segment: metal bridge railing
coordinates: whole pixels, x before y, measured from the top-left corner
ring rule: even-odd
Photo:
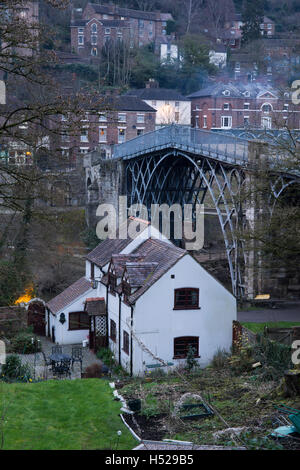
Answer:
[[[145,134],[129,141],[125,143],[114,146],[113,153],[113,158],[118,158],[129,159],[144,154],[168,147],[188,151],[192,153],[211,157],[226,161],[227,160],[242,164],[247,162],[248,158],[248,141],[234,136],[197,129],[185,126],[175,125],[171,125],[150,133]]]

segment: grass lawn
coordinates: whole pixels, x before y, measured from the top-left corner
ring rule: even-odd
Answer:
[[[261,323],[243,322],[241,323],[242,325],[250,330],[255,333],[261,333],[264,331],[264,327],[267,326],[271,328],[290,328],[294,326],[300,326],[300,322],[290,322],[281,321],[277,322],[269,322]]]
[[[4,428],[4,449],[15,450],[79,450],[116,449],[123,450],[132,449],[137,443],[122,422],[119,416],[121,403],[113,400],[112,391],[107,380],[91,379],[72,380],[49,381],[29,384],[12,384],[0,383],[0,414],[6,408]],[[118,439],[117,430],[122,430],[122,435]]]

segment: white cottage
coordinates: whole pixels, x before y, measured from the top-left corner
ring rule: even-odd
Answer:
[[[86,275],[48,303],[48,333],[59,345],[79,342],[89,337],[90,347],[107,346],[113,351],[116,359],[131,375],[142,375],[146,369],[159,364],[158,357],[171,366],[176,366],[185,360],[190,345],[194,348],[196,359],[201,366],[207,366],[218,349],[229,350],[232,342],[232,323],[236,318],[236,301],[233,295],[227,290],[198,263],[189,252],[175,246],[158,232],[143,221],[140,221],[140,232],[132,239],[102,241],[86,258]]]

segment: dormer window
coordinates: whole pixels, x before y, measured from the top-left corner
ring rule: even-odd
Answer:
[[[108,275],[109,291],[114,293],[117,286],[117,279],[114,273],[110,272]]]
[[[128,302],[128,299],[131,294],[131,287],[127,281],[123,280],[122,285],[122,290],[124,297],[124,302]]]
[[[222,93],[226,96],[230,96],[230,91],[228,90],[226,90]]]
[[[97,34],[97,24],[93,23],[95,24],[92,24],[91,28],[91,32],[94,34]]]
[[[246,91],[243,93],[245,97],[249,97],[250,96],[250,92],[248,91]]]

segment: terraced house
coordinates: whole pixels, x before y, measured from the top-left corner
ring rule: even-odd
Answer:
[[[107,42],[119,40],[126,42],[130,48],[144,46],[150,43],[154,43],[156,51],[159,52],[161,43],[164,43],[167,33],[167,21],[173,20],[172,15],[167,13],[138,11],[126,8],[122,8],[114,4],[105,4],[101,5],[88,3],[83,11],[77,9],[73,10],[71,26],[71,46],[73,52],[79,54],[82,58],[97,57],[100,53],[102,48]]]
[[[147,370],[162,365],[161,360],[170,367],[175,367],[185,362],[190,346],[198,363],[202,366],[207,366],[218,349],[230,350],[232,339],[232,323],[236,318],[236,299],[198,263],[188,251],[175,246],[145,220],[130,218],[127,222],[131,237],[124,238],[107,239],[99,244],[86,258],[86,272],[84,276],[52,300],[47,305],[47,332],[54,342],[61,344],[77,343],[88,338],[90,348],[109,347],[114,353],[115,359],[132,375],[142,375]],[[124,225],[119,232],[123,232]]]

